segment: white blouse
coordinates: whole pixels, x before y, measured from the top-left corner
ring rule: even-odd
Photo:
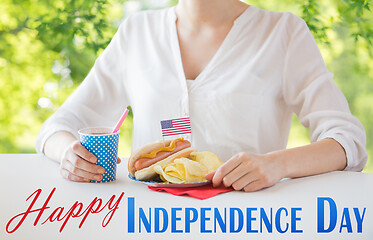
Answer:
[[[77,89],[57,111],[44,123],[36,142],[36,149],[41,153],[47,138],[57,131],[66,130],[77,136],[77,130],[84,127],[103,126],[114,126],[126,106],[132,106],[134,127],[132,150],[145,144],[162,139],[160,124],[161,120],[190,116],[192,132],[189,137],[194,147],[201,151],[212,151],[225,161],[238,152],[265,153],[286,148],[293,111],[297,115],[303,125],[310,129],[310,138],[312,142],[332,137],[343,146],[347,155],[348,163],[346,170],[362,170],[367,160],[365,131],[358,119],[351,115],[346,98],[331,80],[333,76],[327,69],[317,46],[305,22],[291,13],[283,13],[268,11],[251,6],[236,19],[232,28],[216,53],[206,67],[194,81],[186,81],[182,64],[175,22],[177,18],[174,7],[161,10],[154,10],[137,13],[126,19],[121,25],[109,45],[96,61],[88,76]]]

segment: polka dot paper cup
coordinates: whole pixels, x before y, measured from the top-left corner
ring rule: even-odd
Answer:
[[[97,164],[105,168],[105,172],[103,175],[103,180],[99,181],[92,180],[91,182],[99,183],[115,181],[116,177],[116,171],[117,163],[118,149],[119,131],[113,134],[111,128],[95,127],[97,128],[87,128],[79,130],[80,141],[83,146],[97,157]]]

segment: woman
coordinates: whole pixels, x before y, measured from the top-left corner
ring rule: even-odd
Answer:
[[[131,104],[134,115],[133,149],[161,138],[160,120],[190,115],[192,129],[191,140],[196,149],[215,152],[225,163],[215,172],[209,174],[205,177],[212,180],[214,186],[224,184],[237,190],[254,191],[274,185],[282,179],[306,176],[338,170],[361,171],[366,163],[365,132],[359,121],[350,114],[346,99],[332,81],[332,75],[328,72],[317,47],[304,21],[292,14],[265,11],[236,0],[180,0],[176,7],[139,13],[124,21],[109,45],[97,60],[91,71],[81,85],[56,113],[44,124],[37,140],[37,149],[50,158],[60,162],[62,176],[74,181],[100,180],[104,169],[94,164],[96,158],[77,142],[77,129],[90,126],[114,126],[124,107]],[[297,114],[302,124],[310,129],[311,144],[297,148],[285,150],[293,111]]]

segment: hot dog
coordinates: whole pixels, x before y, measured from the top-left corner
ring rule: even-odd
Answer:
[[[189,141],[181,139],[175,139],[174,142],[171,142],[170,147],[171,145],[170,151],[165,151],[166,147],[160,148],[153,151],[153,156],[150,155],[152,154],[145,154],[139,157],[135,163],[134,166],[137,171],[148,167],[166,158],[179,151],[189,147],[192,145]],[[173,143],[174,144],[174,148],[172,148]],[[145,156],[148,155],[150,156]]]
[[[161,166],[161,167],[173,161],[174,159],[184,157],[188,157],[191,153],[197,151],[193,149],[192,150],[190,142],[182,138],[178,138],[178,139],[162,141],[154,143],[149,144],[143,147],[132,153],[129,159],[128,163],[128,167],[129,173],[137,179],[146,181],[151,180],[159,176],[153,169],[156,165]]]

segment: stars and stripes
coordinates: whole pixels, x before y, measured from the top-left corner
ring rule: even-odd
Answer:
[[[191,133],[190,117],[185,117],[183,118],[179,118],[167,120],[162,120],[161,123],[162,133],[163,137],[167,136],[183,134]]]

